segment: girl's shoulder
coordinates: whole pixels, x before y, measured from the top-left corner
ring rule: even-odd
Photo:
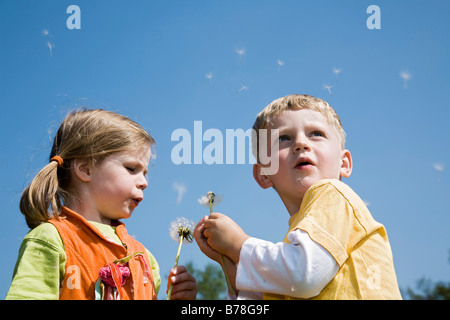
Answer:
[[[29,231],[27,235],[25,236],[24,241],[41,242],[45,243],[56,248],[61,249],[64,251],[64,247],[63,242],[59,233],[56,227],[52,223],[45,222],[36,227]]]

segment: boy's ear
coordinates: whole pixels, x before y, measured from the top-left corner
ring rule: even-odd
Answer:
[[[92,177],[92,171],[93,167],[92,166],[92,162],[87,159],[74,159],[72,168],[75,175],[78,179],[84,182],[90,182]]]
[[[340,172],[340,176],[346,178],[350,177],[350,176],[352,172],[352,166],[353,166],[351,154],[349,150],[344,150],[342,153],[342,162]]]
[[[261,165],[257,163],[253,165],[253,176],[255,180],[258,184],[261,187],[265,189],[269,188],[269,187],[273,186],[273,184],[270,178],[266,175],[262,175],[261,172]]]

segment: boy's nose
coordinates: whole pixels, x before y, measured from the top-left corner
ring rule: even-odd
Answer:
[[[297,138],[293,147],[294,154],[296,152],[298,152],[304,150],[310,150],[310,147],[308,142],[306,138],[302,137],[301,138]]]

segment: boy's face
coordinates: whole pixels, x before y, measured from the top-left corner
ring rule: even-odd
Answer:
[[[286,202],[299,204],[308,188],[321,179],[338,179],[342,176],[347,177],[351,175],[351,156],[349,150],[342,150],[339,133],[320,112],[305,109],[300,110],[288,110],[273,119],[267,129],[279,129],[279,149],[270,152],[278,152],[279,167],[278,172],[272,175],[262,176],[255,175],[255,179],[263,188],[274,187],[278,192],[284,203],[288,206]]]

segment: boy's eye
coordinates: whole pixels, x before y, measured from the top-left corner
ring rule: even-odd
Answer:
[[[134,173],[135,169],[130,167],[125,167],[130,173]]]
[[[279,141],[281,142],[282,141],[286,141],[290,140],[290,137],[286,135],[283,135],[279,137]]]
[[[323,132],[319,131],[313,131],[311,134],[311,136],[316,137],[321,137],[325,136]]]

